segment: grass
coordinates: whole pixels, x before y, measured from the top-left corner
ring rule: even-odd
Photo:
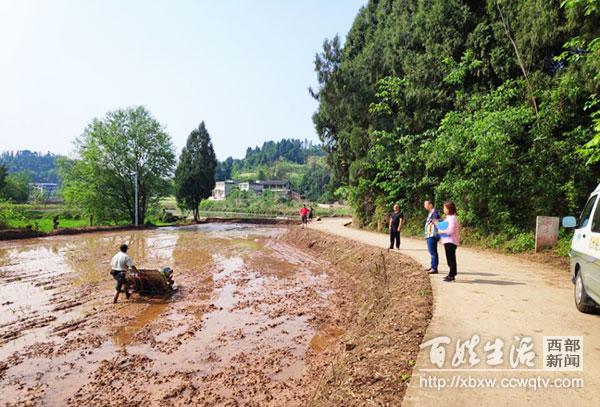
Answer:
[[[21,228],[32,227],[41,231],[45,232],[49,232],[53,230],[53,219],[45,217],[45,218],[18,219],[14,219],[9,221],[7,226],[10,228]],[[82,219],[59,219],[59,228],[75,228],[84,227],[89,225],[89,221]]]
[[[14,216],[8,219],[5,228],[31,228],[45,232],[53,231],[53,218],[58,214],[59,220],[59,228],[79,228],[89,226],[89,219],[78,212],[68,210],[66,206],[61,204],[14,204]],[[249,202],[240,201],[240,205],[232,205],[224,201],[207,201],[210,207],[200,211],[201,216],[208,217],[267,217],[271,218],[284,216],[294,218],[299,217],[298,211],[301,203],[293,201],[266,204],[263,202],[259,205],[248,205]],[[161,220],[160,210],[165,209],[182,218],[186,216],[178,207],[175,197],[171,196],[160,200],[160,209],[157,213],[151,212],[145,221],[157,226],[175,225]],[[312,203],[317,216],[342,216],[351,214],[351,209],[344,207],[319,208],[317,204]],[[92,226],[113,226],[113,222],[102,224],[95,224]],[[122,225],[128,224],[125,220]]]
[[[521,230],[514,228],[501,233],[487,233],[475,228],[463,227],[460,232],[461,244],[472,247],[497,250],[507,253],[522,253],[533,252],[535,248],[535,233]],[[545,252],[562,257],[567,257],[570,248],[573,235],[572,231],[561,228],[559,231],[559,237],[557,245],[554,248],[545,250]],[[407,236],[416,237],[423,237],[423,224],[417,220],[411,219],[403,225],[403,234]]]

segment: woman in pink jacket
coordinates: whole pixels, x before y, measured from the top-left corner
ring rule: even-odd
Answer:
[[[447,262],[450,270],[448,275],[443,280],[449,282],[454,281],[457,271],[456,250],[459,243],[459,228],[460,228],[456,214],[456,207],[454,203],[450,201],[444,203],[443,209],[446,216],[444,220],[445,226],[442,230],[439,225],[441,240],[444,246]]]

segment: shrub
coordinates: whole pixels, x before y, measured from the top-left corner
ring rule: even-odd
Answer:
[[[5,200],[0,199],[0,227],[6,227],[11,220],[16,220],[21,219],[21,215],[15,208],[13,204]]]

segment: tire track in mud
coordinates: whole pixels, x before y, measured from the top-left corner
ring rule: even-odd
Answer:
[[[89,235],[81,241],[77,237],[44,239],[12,245],[0,245],[0,283],[30,294],[1,302],[2,307],[10,307],[15,315],[2,322],[12,333],[0,347],[0,401],[12,405],[98,405],[163,404],[184,405],[188,402],[226,404],[240,399],[274,405],[283,403],[300,404],[314,374],[307,374],[307,349],[326,308],[328,282],[322,270],[323,263],[304,256],[294,257],[295,249],[276,240],[286,229],[280,228],[228,225],[208,226],[201,228],[184,228],[172,231],[130,233],[118,236]],[[135,258],[158,264],[172,264],[180,290],[171,300],[149,300],[136,297],[113,306],[110,302],[112,283],[107,270],[112,251],[122,239],[129,242]],[[120,387],[125,384],[136,389],[135,394],[122,392]]]
[[[379,390],[389,397],[390,387],[398,382],[366,371],[364,365],[373,359],[365,349],[370,342],[378,358],[387,351],[403,360],[411,356],[413,342],[421,333],[423,321],[427,321],[427,297],[422,297],[424,312],[417,313],[405,302],[399,303],[394,296],[400,293],[420,305],[415,285],[399,291],[393,270],[370,269],[374,254],[362,248],[297,231],[279,227],[227,224],[154,231],[128,231],[44,239],[24,243],[22,247],[0,244],[0,279],[21,278],[10,283],[25,293],[24,285],[33,293],[27,300],[9,298],[0,302],[0,311],[6,307],[22,312],[0,324],[32,324],[0,345],[0,404],[15,405],[224,405],[297,406],[312,401],[314,405],[336,405],[329,390],[338,388],[345,378],[363,384],[371,396]],[[114,290],[107,263],[121,241],[129,243],[132,256],[141,265],[172,266],[180,289],[171,299],[133,297],[110,305]],[[385,349],[372,338],[372,330],[400,342]],[[35,258],[36,250],[48,257],[43,272]],[[364,270],[362,279],[344,269],[352,264]],[[358,377],[348,374],[348,360],[358,364]],[[375,365],[394,373],[397,369],[378,359]],[[401,330],[389,332],[386,324],[400,322]],[[410,266],[400,262],[393,265],[407,267],[407,276],[417,276]],[[364,324],[365,315],[377,321],[367,328]],[[401,308],[407,316],[393,317]],[[353,401],[347,392],[345,401]]]

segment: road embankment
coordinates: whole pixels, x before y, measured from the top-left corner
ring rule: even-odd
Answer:
[[[347,239],[308,229],[293,228],[282,238],[288,243],[294,245],[311,256],[328,261],[336,272],[338,286],[334,288],[340,309],[347,308],[344,334],[339,342],[336,355],[323,374],[313,396],[308,405],[329,406],[400,405],[419,351],[419,347],[432,315],[433,300],[430,281],[423,269],[412,259]]]

